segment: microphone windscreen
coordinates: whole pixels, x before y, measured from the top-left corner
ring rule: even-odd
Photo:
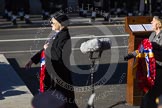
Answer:
[[[98,51],[100,48],[101,44],[99,40],[95,38],[96,39],[92,39],[85,42],[81,44],[80,48],[81,52],[85,54],[85,53]]]
[[[110,49],[111,47],[111,40],[108,38],[100,38],[99,41],[100,41],[102,50]]]

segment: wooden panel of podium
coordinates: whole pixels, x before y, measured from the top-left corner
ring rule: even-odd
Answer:
[[[146,31],[148,30],[140,31],[133,31],[130,27],[130,25],[135,25],[150,24],[152,20],[152,17],[146,16],[129,16],[131,17],[126,17],[125,20],[125,30],[130,36],[129,35],[128,46],[128,53],[132,52],[137,49],[137,48],[140,43],[144,38],[148,38],[150,35],[152,31]],[[129,105],[140,105],[143,94],[144,95],[142,91],[138,88],[137,83],[137,81],[135,77],[134,76],[135,74],[133,72],[133,62],[134,60],[132,59],[130,60],[128,60],[127,77],[127,89],[126,100]]]

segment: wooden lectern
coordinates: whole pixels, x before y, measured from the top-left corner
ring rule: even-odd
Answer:
[[[143,26],[143,24],[150,25],[151,25],[151,22],[153,17],[145,16],[129,16],[131,17],[126,17],[125,20],[125,30],[130,36],[129,35],[128,46],[128,53],[132,52],[137,49],[137,48],[140,43],[144,38],[148,38],[150,35],[152,31],[153,30],[148,30]],[[127,89],[126,100],[129,105],[140,105],[143,94],[144,95],[142,91],[138,88],[137,84],[137,80],[134,78],[133,73],[133,59],[132,59],[128,61],[127,76]],[[131,25],[136,26],[137,26],[137,29],[139,24],[139,26],[144,28],[144,30],[140,29],[136,31],[135,29],[134,31],[132,27],[131,29]]]

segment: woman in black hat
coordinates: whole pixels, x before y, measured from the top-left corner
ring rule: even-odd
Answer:
[[[77,108],[77,106],[74,101],[74,93],[72,84],[71,73],[69,65],[69,60],[71,52],[71,41],[69,32],[67,27],[68,25],[68,18],[65,14],[61,13],[58,12],[53,15],[50,21],[52,28],[55,32],[45,43],[44,46],[44,48],[34,55],[26,65],[26,68],[30,68],[33,63],[38,64],[41,61],[40,83],[40,92],[43,92],[49,90],[57,90],[64,94],[67,99],[65,99],[67,108]]]

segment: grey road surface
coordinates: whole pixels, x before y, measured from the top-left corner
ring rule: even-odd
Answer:
[[[125,31],[123,25],[108,25],[110,26],[102,25],[90,25],[86,26],[70,26],[69,29],[71,35],[72,41],[72,52],[70,60],[72,66],[73,72],[73,80],[75,88],[76,100],[77,103],[80,108],[85,108],[87,104],[87,101],[91,93],[89,89],[90,81],[90,70],[91,60],[89,60],[89,55],[81,53],[80,49],[80,44],[85,41],[86,41],[95,37],[102,38],[110,38],[112,42],[112,46],[111,50],[104,51],[99,61],[96,61],[96,71],[94,75],[95,83],[96,83],[95,90],[96,94],[95,101],[95,108],[138,108],[136,107],[130,106],[125,103],[126,91],[127,62],[123,61],[123,56],[127,54],[128,42],[128,35]],[[0,29],[0,53],[4,53],[7,58],[18,74],[22,79],[33,94],[34,95],[38,93],[39,84],[38,81],[39,65],[33,65],[32,70],[25,70],[24,67],[27,62],[34,53],[43,47],[45,40],[50,36],[51,32],[51,27],[40,27],[38,28],[26,28],[4,29]],[[103,84],[99,81],[104,79]],[[96,84],[99,82],[101,84]]]

